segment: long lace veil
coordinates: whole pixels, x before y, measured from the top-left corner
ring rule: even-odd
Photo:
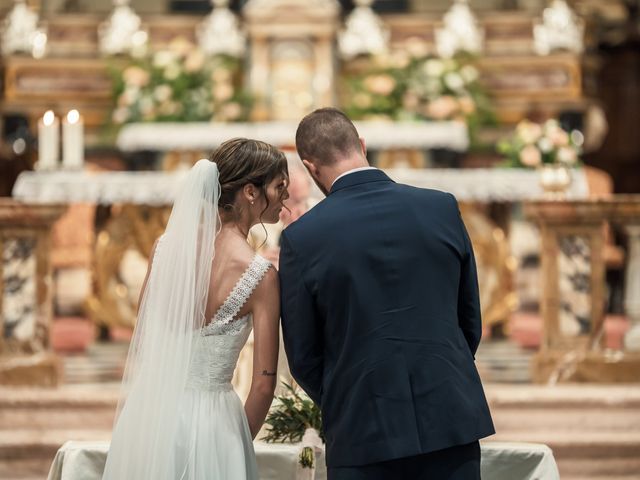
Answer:
[[[218,214],[219,185],[217,164],[201,159],[189,171],[174,204],[165,232],[157,246],[146,288],[143,293],[135,329],[130,346],[122,384],[122,392],[103,479],[116,480],[173,480],[180,477],[186,466],[178,463],[187,461],[183,455],[177,461],[175,440],[179,419],[179,407],[187,379],[191,356],[205,320],[205,310],[209,286],[215,239],[220,225]],[[189,451],[190,445],[180,445],[181,449]]]

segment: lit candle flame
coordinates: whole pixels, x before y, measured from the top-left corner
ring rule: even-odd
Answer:
[[[55,119],[55,115],[53,111],[49,110],[47,111],[46,111],[43,117],[43,124],[48,126],[53,124]]]
[[[74,124],[78,122],[80,118],[80,114],[79,114],[78,110],[74,109],[68,112],[67,117],[67,122],[71,124]]]

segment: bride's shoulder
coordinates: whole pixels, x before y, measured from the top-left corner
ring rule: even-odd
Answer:
[[[258,255],[254,258],[255,272],[257,278],[257,284],[255,288],[255,295],[258,299],[263,298],[271,298],[275,296],[279,296],[279,279],[277,271],[271,262]]]

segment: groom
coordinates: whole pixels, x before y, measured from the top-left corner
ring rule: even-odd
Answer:
[[[480,479],[480,448],[477,440],[495,432],[474,359],[482,332],[476,270],[472,247],[458,210],[457,201],[451,194],[394,183],[384,172],[368,166],[364,143],[350,120],[336,108],[322,108],[303,118],[296,133],[296,146],[304,165],[327,198],[284,231],[281,242],[280,267],[282,322],[286,352],[293,377],[322,409],[329,479],[411,479]]]

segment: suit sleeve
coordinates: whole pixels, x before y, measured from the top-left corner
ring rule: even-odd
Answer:
[[[320,405],[322,392],[323,364],[323,334],[314,300],[303,279],[303,264],[297,256],[284,232],[281,238],[281,248],[279,264],[280,268],[279,272],[281,292],[281,314],[284,344],[291,372],[294,378],[316,404]]]
[[[463,249],[460,270],[460,278],[458,292],[458,324],[462,331],[468,344],[474,358],[479,345],[482,333],[480,300],[476,266],[473,248],[467,231],[458,208],[457,200],[451,195],[457,212],[457,217],[456,221],[459,223],[462,237]]]

